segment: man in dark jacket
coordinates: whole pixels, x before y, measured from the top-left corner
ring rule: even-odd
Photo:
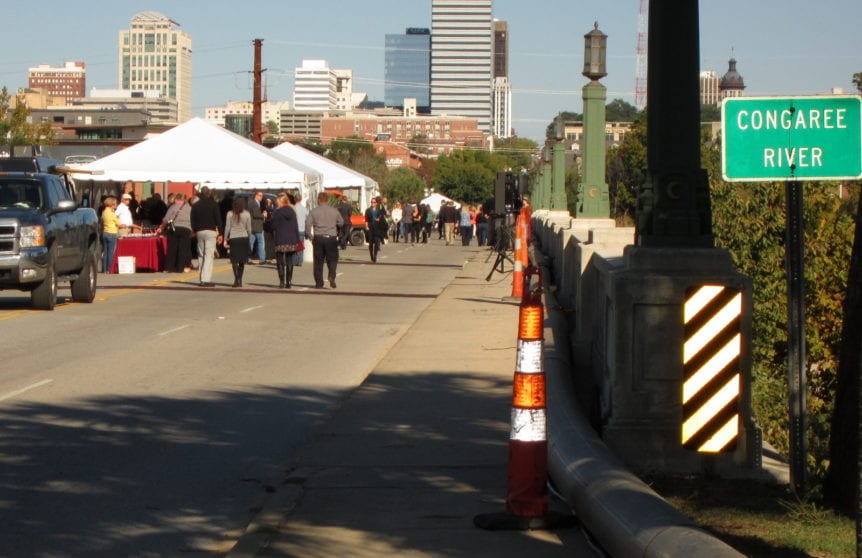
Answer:
[[[264,242],[263,225],[266,216],[262,207],[263,191],[255,191],[254,195],[249,201],[248,207],[251,217],[252,234],[249,236],[250,250],[249,264],[251,261],[251,255],[256,253],[259,264],[265,262],[266,258]]]
[[[346,195],[342,195],[338,204],[337,208],[342,218],[343,222],[339,231],[339,245],[341,250],[346,249],[349,241],[352,228],[350,217],[352,213],[352,207],[350,202]]]
[[[209,187],[202,187],[199,194],[200,198],[198,202],[193,205],[191,211],[191,224],[197,240],[200,277],[200,287],[213,287],[212,278],[212,273],[216,250],[216,245],[221,244],[222,238],[221,233],[223,226],[219,205],[214,200]]]
[[[454,205],[454,202],[450,201],[441,206],[438,217],[444,228],[445,245],[452,245],[453,241],[455,225],[459,222],[460,216]]]

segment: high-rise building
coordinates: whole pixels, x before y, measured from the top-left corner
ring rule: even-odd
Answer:
[[[458,115],[477,119],[480,130],[491,132],[492,68],[492,0],[432,0],[431,71],[431,113],[437,115]]]
[[[721,99],[719,88],[720,81],[714,70],[700,71],[699,84],[700,82],[700,105],[718,105]]]
[[[493,84],[492,109],[491,131],[494,136],[501,138],[511,137],[513,133],[512,124],[512,92],[508,74],[508,29],[507,22],[500,20],[493,20]]]
[[[329,67],[325,60],[302,60],[302,66],[295,69],[294,80],[294,93],[293,102],[294,110],[299,111],[332,110],[336,107],[337,87],[337,81],[335,73]]]
[[[404,107],[404,98],[412,98],[416,100],[416,107],[419,112],[427,113],[430,109],[430,85],[431,33],[429,28],[408,28],[404,34],[385,34],[384,104],[388,107]]]
[[[492,133],[495,137],[502,138],[508,138],[513,135],[512,120],[512,90],[508,77],[495,77],[494,82],[492,104],[493,111],[492,118]]]
[[[191,118],[192,39],[188,34],[178,28],[178,23],[159,13],[149,11],[138,13],[132,17],[129,29],[120,30],[118,43],[119,61],[118,76],[120,89],[140,91],[156,90],[165,98],[177,101],[177,122],[181,123]]]
[[[28,68],[28,87],[35,89],[43,89],[49,96],[63,98],[68,103],[74,100],[85,96],[86,88],[86,71],[84,62],[66,62],[64,67],[53,67],[47,64],[43,64],[33,68]]]
[[[352,109],[354,105],[353,93],[353,73],[352,69],[335,69],[333,72],[335,78],[336,88],[335,109],[346,111]]]
[[[500,20],[493,20],[493,27],[494,46],[493,53],[494,64],[493,69],[493,77],[509,77],[508,68],[508,26],[506,21]]]

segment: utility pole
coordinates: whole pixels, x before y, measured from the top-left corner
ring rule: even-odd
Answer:
[[[261,144],[263,139],[262,120],[262,97],[261,93],[262,87],[262,83],[261,52],[263,39],[254,39],[254,75],[253,98],[252,129],[252,140],[256,143]]]

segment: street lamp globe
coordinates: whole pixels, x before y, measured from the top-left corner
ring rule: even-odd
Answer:
[[[594,81],[606,76],[606,48],[607,36],[598,29],[598,23],[595,21],[593,30],[584,35],[585,40],[584,61],[584,67],[582,75]]]

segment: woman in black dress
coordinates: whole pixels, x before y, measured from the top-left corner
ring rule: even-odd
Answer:
[[[293,269],[293,254],[299,250],[300,241],[297,217],[292,205],[293,201],[288,193],[282,192],[277,197],[277,209],[272,212],[272,229],[279,283],[279,288],[291,288]]]

